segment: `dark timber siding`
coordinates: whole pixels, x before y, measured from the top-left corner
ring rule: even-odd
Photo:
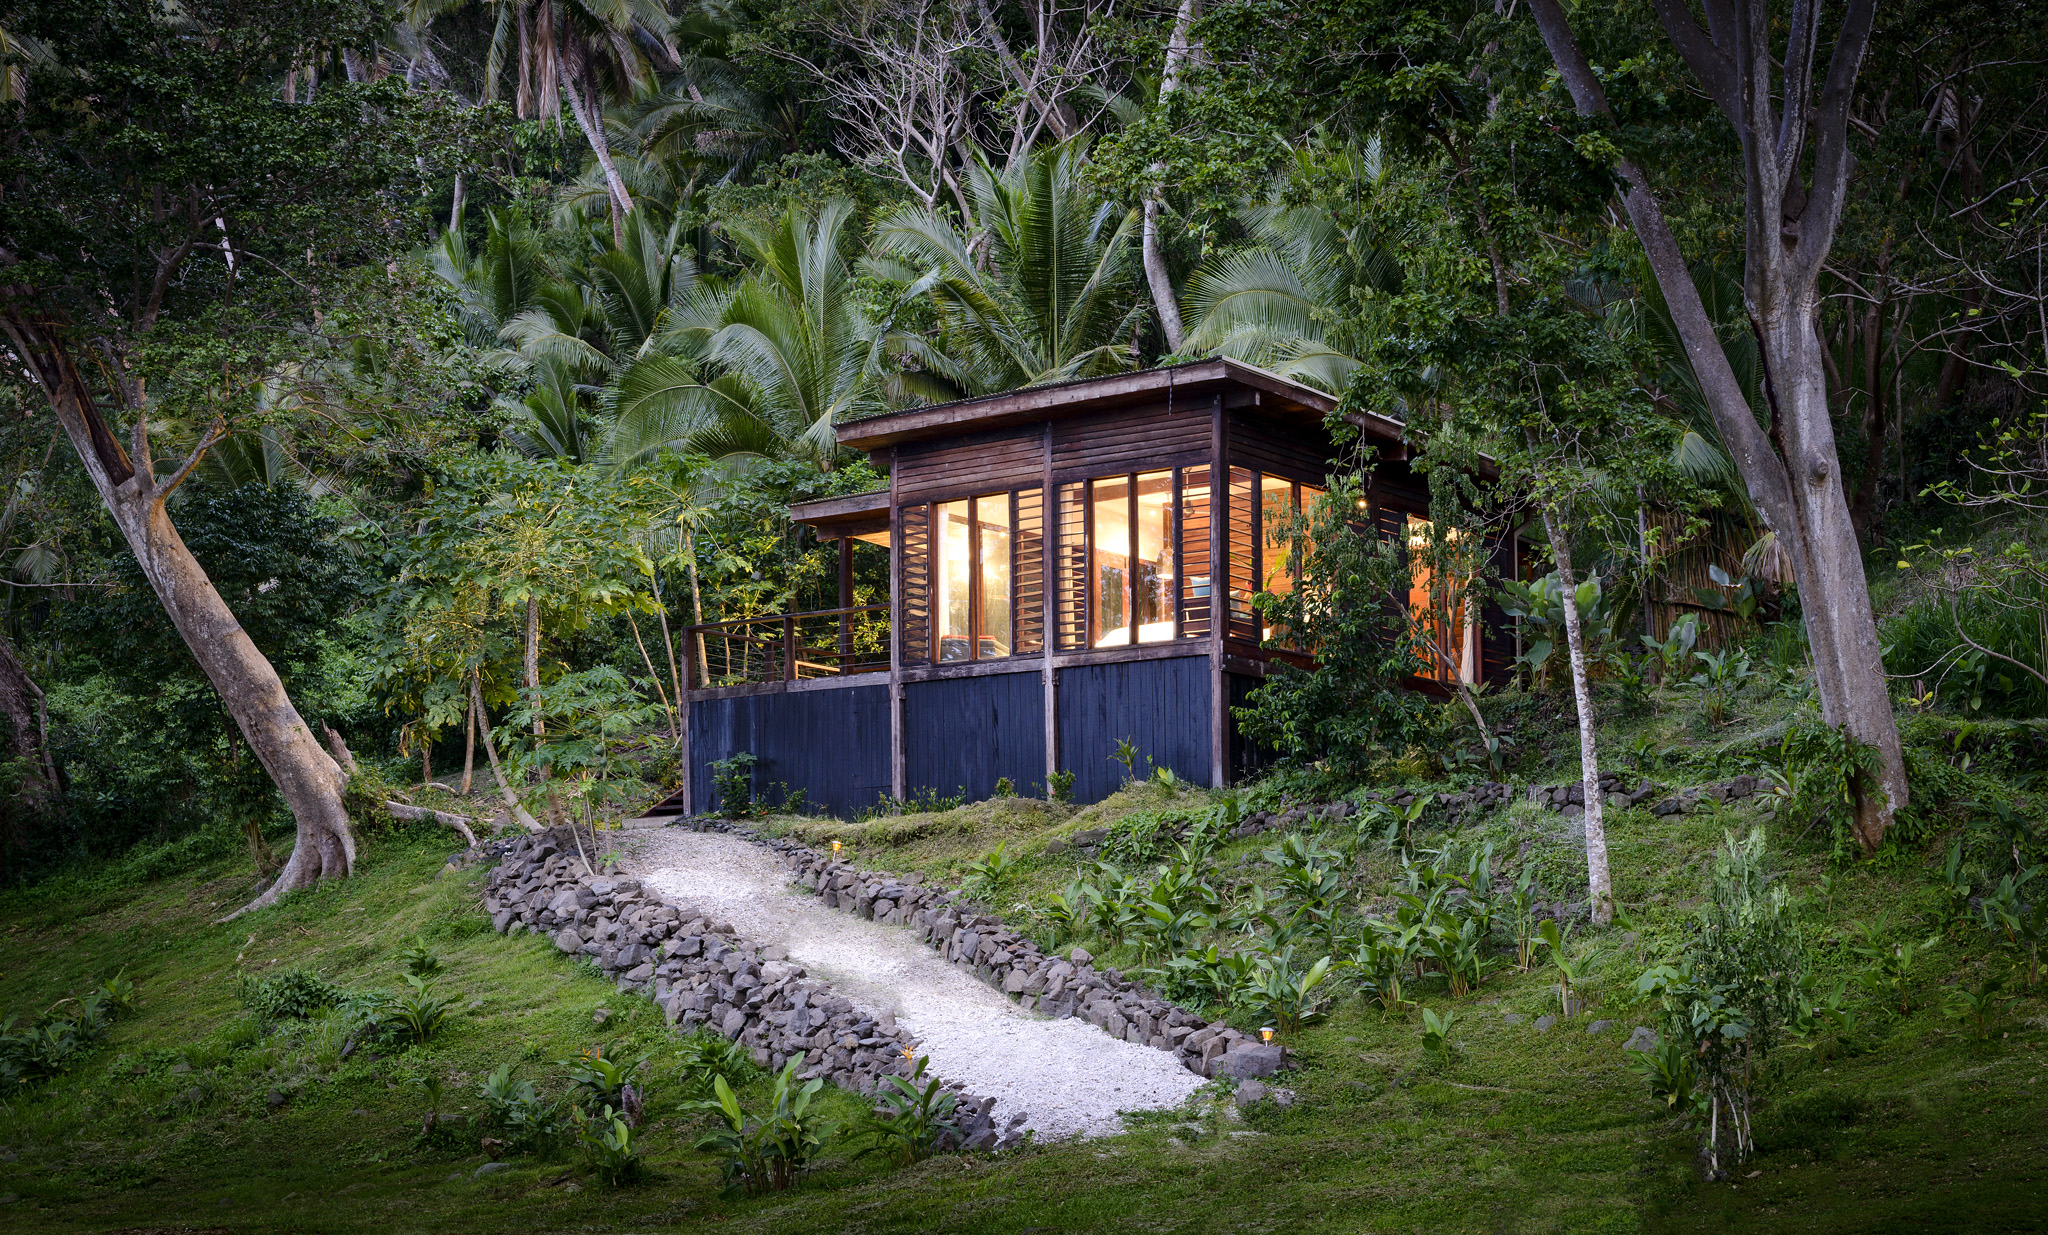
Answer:
[[[1043,476],[1044,428],[1035,425],[963,435],[932,442],[921,442],[902,447],[898,453],[896,479],[898,504],[904,504],[990,493],[1038,483]]]
[[[701,813],[717,810],[709,763],[746,751],[755,755],[754,782],[756,795],[778,804],[784,793],[804,792],[808,810],[849,818],[887,792],[890,784],[888,686],[876,685],[695,700],[691,705],[692,798]]]
[[[1207,461],[1212,445],[1212,401],[1206,398],[1177,400],[1170,414],[1164,403],[1145,409],[1127,409],[1055,422],[1053,428],[1053,466],[1056,478],[1093,478]]]
[[[1043,686],[1037,670],[904,684],[905,795],[914,797],[927,788],[942,796],[964,791],[969,802],[990,798],[1000,777],[1008,777],[1019,795],[1042,795],[1045,766]]]
[[[1267,770],[1275,761],[1274,754],[1253,742],[1241,733],[1235,717],[1235,710],[1246,706],[1251,693],[1264,683],[1262,678],[1230,673],[1226,678],[1228,705],[1232,710],[1229,733],[1230,773],[1227,779],[1232,783],[1245,781]]]
[[[1202,786],[1211,782],[1211,695],[1210,662],[1205,655],[1179,658],[1073,666],[1058,671],[1058,727],[1061,770],[1075,773],[1074,800],[1080,803],[1098,802],[1119,788],[1125,769],[1110,760],[1120,739],[1131,738],[1138,750],[1137,774],[1146,775],[1149,765],[1170,767],[1180,777]]]
[[[1230,465],[1321,486],[1334,468],[1329,461],[1335,449],[1326,433],[1318,427],[1305,426],[1284,428],[1272,422],[1240,413],[1230,415],[1228,452]]]

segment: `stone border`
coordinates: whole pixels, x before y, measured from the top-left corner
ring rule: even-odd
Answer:
[[[1112,970],[1096,970],[1087,951],[1076,948],[1064,959],[1044,955],[1031,940],[996,916],[979,912],[957,891],[924,884],[920,875],[902,877],[834,860],[797,841],[767,837],[728,821],[699,818],[678,824],[699,831],[718,831],[739,836],[774,850],[790,868],[796,886],[821,897],[827,905],[874,921],[914,927],[927,944],[1028,1010],[1059,1019],[1079,1016],[1118,1039],[1173,1053],[1188,1070],[1204,1078],[1267,1076],[1287,1065],[1284,1047],[1264,1044],[1221,1021],[1210,1023]]]
[[[886,1014],[878,1022],[788,960],[783,948],[751,945],[725,923],[646,895],[640,881],[611,874],[584,875],[574,840],[555,831],[479,846],[477,860],[497,860],[485,883],[484,906],[499,934],[545,934],[563,954],[587,957],[625,993],[649,992],[672,1024],[685,1029],[707,1026],[752,1048],[756,1063],[777,1071],[801,1051],[808,1061],[799,1078],[821,1078],[850,1091],[872,1096],[884,1075],[907,1075],[916,1041]],[[956,1113],[962,1132],[960,1150],[999,1150],[1023,1143],[1023,1112],[998,1125],[992,1112],[996,1099],[969,1094],[957,1083],[947,1083],[958,1095]]]

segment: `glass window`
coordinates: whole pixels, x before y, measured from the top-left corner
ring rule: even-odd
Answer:
[[[965,500],[938,504],[934,543],[933,585],[936,622],[935,659],[941,662],[964,661],[972,657],[972,568],[971,503]]]
[[[1136,478],[1136,562],[1133,581],[1135,619],[1139,643],[1171,641],[1174,637],[1175,554],[1175,510],[1172,471],[1141,473]]]
[[[1439,579],[1428,563],[1434,529],[1432,521],[1410,514],[1407,529],[1407,548],[1411,566],[1410,613],[1425,644],[1423,649],[1426,668],[1423,676],[1445,682],[1476,681],[1477,661],[1476,613],[1469,613],[1464,602],[1465,580],[1453,570]],[[1458,543],[1459,528],[1446,528],[1439,551],[1453,549]]]
[[[1211,541],[1209,469],[1205,467],[1184,469],[1181,480],[1181,551],[1179,563],[1183,607],[1182,635],[1198,639],[1209,635],[1211,583],[1210,576]]]
[[[979,621],[976,658],[1004,657],[1010,654],[1012,643],[1012,578],[1010,502],[1008,493],[974,499],[979,571]]]
[[[1091,481],[1089,519],[1090,555],[1091,647],[1127,646],[1131,639],[1131,481],[1127,476]]]

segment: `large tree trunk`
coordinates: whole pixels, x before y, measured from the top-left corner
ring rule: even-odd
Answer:
[[[48,745],[46,700],[42,691],[27,672],[4,635],[0,635],[0,721],[9,727],[9,748],[22,765],[23,778],[17,790],[19,799],[29,806],[39,805],[58,790],[58,781]]]
[[[1180,352],[1185,336],[1183,321],[1161,247],[1160,222],[1165,210],[1162,188],[1155,186],[1147,192],[1142,205],[1141,259],[1148,286],[1169,352]],[[1181,0],[1165,53],[1158,99],[1161,106],[1180,88],[1182,74],[1191,60],[1190,29],[1201,14],[1201,0]]]
[[[1611,923],[1614,909],[1604,828],[1604,800],[1600,792],[1596,731],[1596,715],[1589,681],[1585,634],[1576,599],[1576,585],[1568,537],[1558,514],[1546,504],[1542,514],[1561,585],[1570,672],[1581,745],[1581,769],[1584,804],[1583,817],[1590,907],[1593,922],[1602,926]]]
[[[286,892],[312,886],[320,877],[345,877],[352,869],[356,845],[342,799],[346,778],[300,717],[272,666],[237,621],[179,535],[166,510],[165,499],[203,457],[205,443],[164,483],[156,483],[145,440],[146,413],[138,411],[137,450],[132,461],[106,426],[63,341],[46,323],[35,320],[24,304],[34,302],[18,288],[0,314],[0,322],[21,359],[31,367],[59,421],[162,606],[296,818],[297,836],[292,854],[272,886],[238,913],[268,905]]]
[[[606,180],[611,201],[611,223],[615,245],[622,248],[624,219],[633,210],[633,204],[611,154],[599,100],[579,89],[572,74],[571,57],[561,58],[561,86],[575,118],[597,158]]]
[[[1813,86],[1821,5],[1800,3],[1789,26],[1774,27],[1765,0],[1710,0],[1711,32],[1701,29],[1681,0],[1653,0],[1670,39],[1740,139],[1747,196],[1745,298],[1763,362],[1769,429],[1762,427],[1729,363],[1645,173],[1629,158],[1617,165],[1628,186],[1624,201],[1715,422],[1761,517],[1793,559],[1826,723],[1879,753],[1881,793],[1861,794],[1852,826],[1865,851],[1874,850],[1908,794],[1901,744],[1885,678],[1858,540],[1845,496],[1827,399],[1824,354],[1816,329],[1818,277],[1832,243],[1853,161],[1847,149],[1847,112],[1872,22],[1873,0],[1850,0],[1816,102]],[[1585,116],[1609,112],[1604,90],[1581,52],[1558,0],[1531,0],[1535,20],[1577,108]],[[1773,28],[1790,31],[1781,57],[1770,46]],[[1809,137],[1811,173],[1802,183]]]

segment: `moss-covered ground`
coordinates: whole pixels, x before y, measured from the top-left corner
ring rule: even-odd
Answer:
[[[1281,1079],[1300,1095],[1295,1107],[1237,1111],[1213,1090],[1185,1111],[1136,1116],[1123,1137],[893,1168],[834,1144],[801,1191],[753,1200],[720,1195],[716,1162],[690,1151],[704,1117],[689,1112],[672,1036],[647,1000],[623,996],[537,939],[494,936],[478,907],[478,871],[445,868],[446,834],[412,829],[367,837],[360,873],[264,912],[217,924],[251,889],[248,872],[217,869],[111,888],[78,881],[0,902],[0,1008],[29,1018],[120,969],[136,981],[138,1011],[65,1075],[10,1095],[0,1113],[0,1230],[639,1231],[667,1228],[786,1232],[2019,1231],[2048,1226],[2048,1001],[2017,979],[1986,1040],[1941,1011],[1950,987],[2011,974],[2019,953],[1977,926],[1952,920],[1933,875],[1950,833],[1992,794],[2037,810],[2024,769],[1969,767],[1954,756],[1946,810],[1929,815],[1916,840],[1874,861],[1832,862],[1825,836],[1784,837],[1776,850],[1822,976],[1859,973],[1857,942],[1941,937],[1908,975],[1904,1013],[1871,1006],[1858,1033],[1776,1053],[1761,1089],[1757,1154],[1732,1181],[1702,1183],[1693,1161],[1697,1133],[1652,1100],[1620,1045],[1655,1009],[1634,1000],[1633,978],[1679,945],[1723,833],[1761,818],[1755,805],[1664,818],[1636,809],[1609,818],[1616,891],[1633,925],[1595,938],[1590,1010],[1539,1033],[1535,1018],[1558,1010],[1550,978],[1507,968],[1455,1001],[1435,979],[1411,992],[1426,1008],[1456,1013],[1448,1064],[1423,1054],[1416,1014],[1390,1017],[1342,988],[1328,1018],[1289,1036],[1301,1067]],[[1211,809],[1212,794],[1148,783],[1084,810],[1014,799],[860,824],[776,818],[769,829],[848,843],[862,864],[953,877],[1000,844],[1020,859],[988,901],[1015,916],[1091,864],[1052,839],[1104,827],[1140,842],[1149,825]],[[444,1111],[475,1113],[480,1079],[503,1062],[553,1094],[565,1088],[563,1061],[592,1046],[651,1061],[645,1179],[608,1189],[571,1147],[478,1177],[485,1158],[472,1134],[421,1143],[425,1079],[442,1080]],[[237,978],[305,967],[356,991],[398,987],[398,953],[421,936],[446,965],[436,989],[456,1002],[449,1026],[429,1044],[388,1055],[344,1050],[339,1017],[265,1025],[237,1002]],[[1758,698],[1731,725],[1709,726],[1690,708],[1643,708],[1608,734],[1619,767],[1633,745],[1666,783],[1705,781],[1763,756],[1787,706]],[[1490,840],[1510,865],[1534,864],[1547,885],[1570,888],[1577,851],[1563,818],[1521,803],[1463,824],[1460,841]],[[1528,764],[1561,780],[1573,751],[1549,736],[1556,709],[1532,705],[1520,724]],[[1272,835],[1228,843],[1214,858],[1221,878],[1257,881]],[[1358,847],[1357,884],[1367,899],[1388,890],[1396,860],[1370,839]],[[1106,964],[1140,965],[1131,945],[1084,937]],[[832,1094],[831,1114],[851,1119],[855,1100]]]

